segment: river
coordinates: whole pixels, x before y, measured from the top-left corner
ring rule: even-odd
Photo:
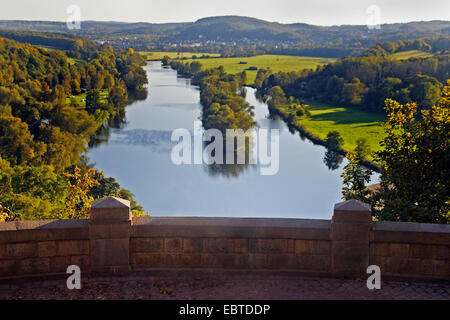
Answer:
[[[199,89],[188,79],[178,77],[176,71],[162,67],[161,62],[150,62],[144,67],[148,74],[148,99],[130,104],[126,110],[126,124],[120,129],[111,129],[109,141],[91,149],[88,156],[97,169],[102,169],[106,176],[114,176],[121,185],[135,193],[137,201],[153,216],[267,217],[331,219],[333,205],[341,200],[342,179],[340,175],[345,161],[335,170],[330,170],[323,162],[326,149],[307,140],[301,140],[299,133],[291,134],[283,121],[269,119],[267,105],[257,100],[253,88],[247,88],[247,101],[255,107],[255,119],[261,128],[280,128],[280,160],[278,173],[274,175],[261,175],[257,165],[250,165],[236,176],[214,173],[208,165],[174,165],[171,160],[171,151],[175,143],[170,142],[173,129],[184,128],[192,130],[201,113],[201,106],[199,102]]]

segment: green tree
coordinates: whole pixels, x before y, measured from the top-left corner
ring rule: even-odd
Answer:
[[[364,202],[368,202],[368,198],[370,191],[366,187],[366,183],[370,183],[372,171],[360,165],[361,160],[357,155],[349,152],[346,156],[348,163],[345,165],[344,170],[341,176],[343,180],[342,196],[345,201],[352,199],[356,199]]]
[[[367,140],[368,139],[363,138],[361,139],[357,139],[356,143],[357,145],[354,151],[358,159],[363,160],[367,158],[370,154],[371,152],[370,145]]]
[[[86,95],[86,111],[90,114],[94,114],[97,109],[101,109],[102,107],[101,99],[100,96],[100,92],[97,90],[90,90]]]
[[[422,120],[416,120],[418,107],[415,103],[403,105],[393,100],[386,100],[386,109],[388,113],[388,119],[384,126],[387,134],[386,138],[382,141],[383,150],[376,153],[376,159],[380,162],[382,170],[381,187],[377,196],[377,217],[382,220],[412,221],[438,223],[450,223],[450,167],[449,163],[450,147],[450,80],[444,89],[440,103],[429,110],[422,110],[421,115]]]
[[[343,138],[340,135],[337,131],[330,131],[327,135],[327,137],[325,141],[327,148],[331,150],[339,150],[342,146],[344,142]]]

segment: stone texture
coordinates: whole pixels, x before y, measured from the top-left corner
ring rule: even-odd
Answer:
[[[428,259],[432,259],[433,257],[433,246],[429,245],[413,244],[410,247],[410,258]]]
[[[331,237],[333,241],[358,241],[369,242],[370,238],[371,225],[368,223],[337,223],[333,222],[331,226]]]
[[[57,257],[54,257],[50,258],[50,268],[52,273],[64,273],[67,271],[67,267],[71,265],[72,265],[71,258],[70,256],[61,256]]]
[[[351,200],[347,201],[336,204],[334,208],[333,222],[339,222],[344,223],[348,222],[353,223],[366,223],[371,221],[371,209],[370,205],[364,203],[358,200]]]
[[[57,249],[57,245],[55,241],[48,241],[44,242],[39,242],[38,245],[38,256],[41,257],[51,257],[56,255]]]
[[[371,210],[370,206],[357,200],[351,200],[342,203],[336,204],[334,210],[330,231],[331,245],[330,267],[333,274],[339,276],[346,276],[357,277],[365,275],[368,264],[369,265],[371,246],[370,248],[371,230]]]
[[[78,240],[74,241],[58,241],[57,244],[57,255],[60,256],[81,255],[85,254],[89,254],[89,241],[85,240]]]
[[[366,274],[366,270],[369,263],[369,245],[365,243],[349,241],[340,241],[336,242],[332,242],[332,268],[334,274],[339,275],[357,277]]]
[[[92,204],[91,213],[91,222],[102,221],[116,221],[114,222],[123,221],[131,221],[132,217],[130,206],[130,201],[113,197],[110,197],[96,201]]]
[[[79,256],[72,256],[70,257],[70,261],[71,265],[75,265],[79,266],[82,272],[88,272],[90,269],[90,257],[87,255],[83,255]]]
[[[188,238],[187,239],[183,239],[183,252],[188,253],[199,253],[203,251],[203,241],[202,239]]]
[[[18,269],[18,262],[14,260],[0,260],[0,277],[11,276],[15,275]]]
[[[160,252],[160,253],[164,251],[164,240],[161,238],[132,238],[131,241],[131,248],[132,252]]]
[[[410,246],[409,244],[395,243],[391,243],[389,246],[389,255],[391,256],[395,256],[404,258],[408,258],[409,254],[409,250]]]
[[[328,241],[305,240],[296,240],[295,243],[295,253],[300,254],[305,254],[326,255],[330,255],[331,248],[330,247],[330,242]]]
[[[164,244],[165,252],[182,252],[183,248],[183,240],[180,238],[166,238],[168,239],[164,239]]]
[[[101,239],[91,240],[91,266],[93,269],[112,266],[118,266],[129,265],[130,263],[129,238],[125,238],[121,239]]]
[[[138,268],[136,269],[145,268],[155,268],[164,267],[165,265],[165,261],[164,256],[163,254],[155,253],[136,253],[132,255],[132,264],[133,268]]]
[[[49,273],[50,271],[50,259],[48,258],[36,258],[34,259],[28,259],[20,260],[17,273],[21,275],[28,274],[42,274]]]
[[[442,260],[450,260],[450,245],[436,245],[438,246],[433,246],[433,259]],[[450,262],[448,262],[449,264],[450,266]]]
[[[288,251],[288,239],[251,239],[250,242],[250,249],[252,252],[267,253],[287,253]]]
[[[298,263],[298,267],[300,270],[317,271],[329,271],[330,269],[330,256],[326,255],[299,255],[298,257],[297,255]]]
[[[6,247],[6,257],[11,258],[17,258],[36,257],[37,255],[37,244],[35,243],[16,243],[12,244],[7,244]]]
[[[6,258],[6,244],[4,244],[0,243],[0,260]]]
[[[103,239],[124,238],[129,238],[131,235],[131,221],[112,221],[106,222],[108,221],[99,220],[101,221],[95,221],[89,224],[89,235],[90,239]]]

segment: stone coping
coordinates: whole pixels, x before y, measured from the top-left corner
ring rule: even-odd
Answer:
[[[419,232],[426,232],[441,233],[445,233],[450,234],[450,225],[438,224],[424,223],[404,222],[377,221],[379,222],[373,222],[373,231],[396,231]]]
[[[90,220],[84,219],[78,220],[67,220],[25,221],[0,223],[0,243],[12,243],[25,242],[42,241],[65,240],[84,240],[89,239],[88,224]]]
[[[66,220],[36,220],[24,221],[12,222],[0,223],[0,232],[5,231],[20,231],[25,230],[48,229],[85,228],[88,228],[89,219],[68,219]]]
[[[133,217],[131,237],[196,237],[219,238],[223,237],[244,238],[275,238],[325,240],[330,240],[330,231],[331,221],[323,219],[258,218],[227,218],[193,217]],[[81,219],[79,220],[56,220],[8,222],[0,224],[0,243],[55,240],[89,239],[88,225],[90,219]],[[447,245],[450,241],[450,225],[444,225],[424,223],[400,222],[386,222],[372,222],[371,242],[389,242],[412,243],[439,244]]]
[[[422,223],[404,222],[386,222],[373,222],[373,230],[371,233],[371,242],[388,242],[401,243],[419,244],[450,245],[450,225]]]
[[[331,221],[322,219],[302,219],[280,218],[231,218],[217,217],[219,218],[211,217],[152,217],[143,217],[133,218],[133,226],[147,225],[194,226],[218,226],[241,227],[261,227],[290,228],[310,228],[325,229],[330,228]]]
[[[223,237],[244,238],[277,238],[300,239],[330,240],[330,230],[331,220],[307,219],[291,219],[269,218],[214,218],[192,217],[141,217],[133,219],[132,237],[210,237],[219,238]]]

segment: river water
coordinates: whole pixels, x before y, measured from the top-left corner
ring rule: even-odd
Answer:
[[[163,68],[160,62],[149,62],[145,68],[149,77],[148,96],[146,100],[134,103],[126,108],[126,124],[120,129],[111,129],[109,141],[91,149],[88,156],[97,169],[102,169],[107,176],[115,177],[120,184],[134,193],[139,203],[153,216],[253,217],[308,218],[327,219],[331,218],[333,205],[341,200],[342,179],[340,175],[345,161],[335,170],[330,170],[323,161],[326,149],[307,140],[302,140],[298,133],[292,134],[282,120],[269,119],[267,105],[257,100],[253,88],[247,88],[247,101],[255,107],[255,118],[260,128],[280,129],[279,159],[279,172],[274,175],[260,175],[259,165],[250,165],[236,175],[225,174],[206,165],[176,165],[171,162],[171,149],[176,143],[170,142],[173,129],[184,128],[192,131],[201,113],[198,88],[188,79],[180,78],[174,70]]]

